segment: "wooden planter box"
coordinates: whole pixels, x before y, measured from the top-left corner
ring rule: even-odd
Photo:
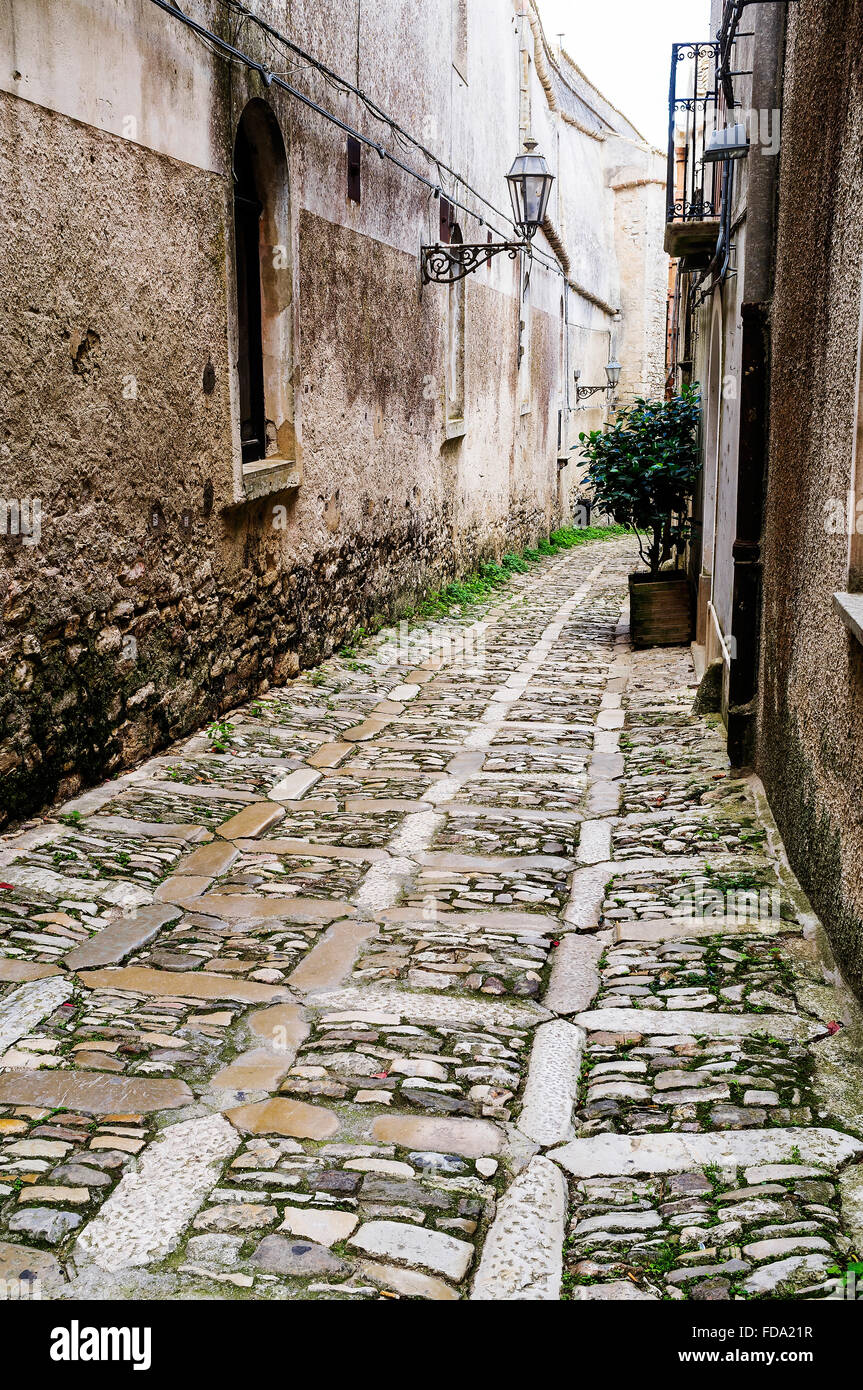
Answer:
[[[693,607],[691,590],[688,578],[682,571],[667,571],[656,577],[640,572],[629,575],[631,639],[635,648],[671,645],[689,645],[693,635]]]

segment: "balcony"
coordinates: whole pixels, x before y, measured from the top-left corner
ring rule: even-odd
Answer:
[[[665,249],[670,256],[681,260],[683,271],[707,267],[715,248],[719,232],[720,194],[721,175],[717,165],[703,163],[706,142],[716,125],[720,96],[718,76],[719,45],[716,41],[673,44],[669,95],[668,190]]]

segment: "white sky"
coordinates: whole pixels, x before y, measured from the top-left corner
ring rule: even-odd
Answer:
[[[709,37],[709,0],[537,0],[548,42],[556,46],[558,33],[563,33],[565,50],[615,107],[622,111],[648,139],[663,149],[667,142],[668,114],[668,86],[672,43]]]

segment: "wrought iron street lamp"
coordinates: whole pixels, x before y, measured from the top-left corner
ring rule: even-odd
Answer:
[[[509,187],[515,225],[525,241],[531,241],[545,219],[554,176],[550,172],[543,156],[535,152],[537,148],[536,140],[529,136],[524,141],[525,151],[516,157],[510,170],[506,177]]]
[[[574,376],[578,401],[584,399],[604,390],[610,402],[619,383],[622,367],[616,359],[611,358],[605,369],[607,379],[606,384],[588,387],[579,385],[580,371],[576,369]]]
[[[529,135],[524,142],[524,152],[518,155],[506,177],[509,187],[513,210],[513,222],[522,240],[472,244],[459,242],[422,247],[422,281],[450,284],[464,278],[496,255],[505,252],[513,259],[521,252],[529,252],[532,240],[545,218],[554,176],[550,172],[543,156],[537,152],[536,142]]]
[[[609,390],[614,390],[618,386],[622,369],[621,365],[616,359],[612,358],[605,368]]]

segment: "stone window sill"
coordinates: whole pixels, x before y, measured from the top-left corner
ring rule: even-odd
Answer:
[[[834,608],[840,619],[844,625],[857,641],[863,644],[863,593],[838,592],[833,595]]]
[[[252,500],[299,487],[301,480],[301,470],[298,462],[277,457],[268,458],[243,465],[242,473],[244,493],[247,500]]]
[[[452,419],[446,421],[445,428],[445,439],[450,440],[464,437],[467,431],[467,427],[464,419]]]

